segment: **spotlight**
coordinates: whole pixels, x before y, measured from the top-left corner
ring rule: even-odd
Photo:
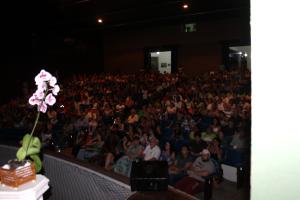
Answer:
[[[243,55],[246,57],[249,55],[246,53]]]
[[[161,52],[157,52],[155,53],[159,55],[160,53]]]
[[[99,22],[97,23],[103,23],[103,21],[100,17],[97,21]]]
[[[242,52],[239,52],[240,55],[242,55]]]
[[[190,6],[186,3],[182,5],[183,10],[184,9],[188,9],[189,7]]]

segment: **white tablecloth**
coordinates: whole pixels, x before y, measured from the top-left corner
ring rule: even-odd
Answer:
[[[43,200],[43,194],[47,191],[49,187],[48,182],[49,184],[49,179],[42,175],[37,174],[35,181],[31,181],[22,185],[17,188],[13,188],[8,186],[2,185],[0,185],[0,200]]]

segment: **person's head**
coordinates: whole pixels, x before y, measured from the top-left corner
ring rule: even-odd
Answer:
[[[129,135],[125,135],[122,139],[123,142],[127,142],[131,140],[130,139]]]
[[[171,148],[171,146],[170,142],[167,141],[164,146],[165,150],[170,150]]]
[[[101,142],[103,140],[101,132],[98,130],[97,129],[96,135]]]
[[[158,144],[158,139],[154,137],[152,137],[150,143],[151,148],[152,148]]]
[[[136,111],[133,107],[130,112],[131,112],[132,115],[136,114]]]
[[[137,135],[136,134],[133,138],[132,144],[134,145],[138,145],[140,140],[140,137]]]
[[[218,138],[214,138],[212,142],[214,146],[219,147],[221,144],[221,140]]]
[[[115,123],[120,123],[121,121],[120,117],[118,115],[115,119]]]
[[[213,125],[218,125],[218,121],[217,118],[214,118],[213,121]]]
[[[189,147],[187,145],[183,145],[181,148],[181,153],[183,157],[184,155],[184,157],[188,156],[189,152]]]
[[[210,134],[208,133],[212,133],[212,131],[211,127],[207,127],[206,132],[206,133]]]
[[[196,132],[198,133],[195,133],[194,138],[196,142],[199,142],[201,139],[200,133]]]
[[[201,153],[201,157],[202,161],[206,162],[209,161],[210,157],[210,153],[207,149],[203,149]]]

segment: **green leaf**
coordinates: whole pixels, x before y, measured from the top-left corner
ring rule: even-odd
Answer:
[[[41,143],[39,138],[37,137],[33,137],[32,140],[32,146],[34,146],[36,148],[41,149]]]
[[[30,134],[25,134],[27,135],[24,135],[22,142],[22,147],[26,150],[29,145],[30,139],[31,138]]]
[[[27,151],[27,156],[37,154],[40,152],[40,149],[36,148],[32,146],[30,146]]]
[[[38,137],[33,137],[28,149],[27,154],[28,155],[38,154],[40,152],[41,144],[41,143]]]
[[[19,161],[24,160],[26,156],[26,150],[22,147],[18,149],[20,150],[17,151],[16,157],[17,157]]]
[[[38,155],[39,154],[33,154],[35,155],[30,155],[30,157],[33,161],[35,165],[36,171],[37,174],[42,168],[42,163]]]

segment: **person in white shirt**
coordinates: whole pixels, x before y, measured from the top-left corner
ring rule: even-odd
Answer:
[[[151,140],[150,144],[146,147],[143,153],[144,157],[144,159],[145,161],[158,160],[160,156],[161,152],[161,151],[158,145],[157,146],[158,142],[158,139],[154,137]]]

